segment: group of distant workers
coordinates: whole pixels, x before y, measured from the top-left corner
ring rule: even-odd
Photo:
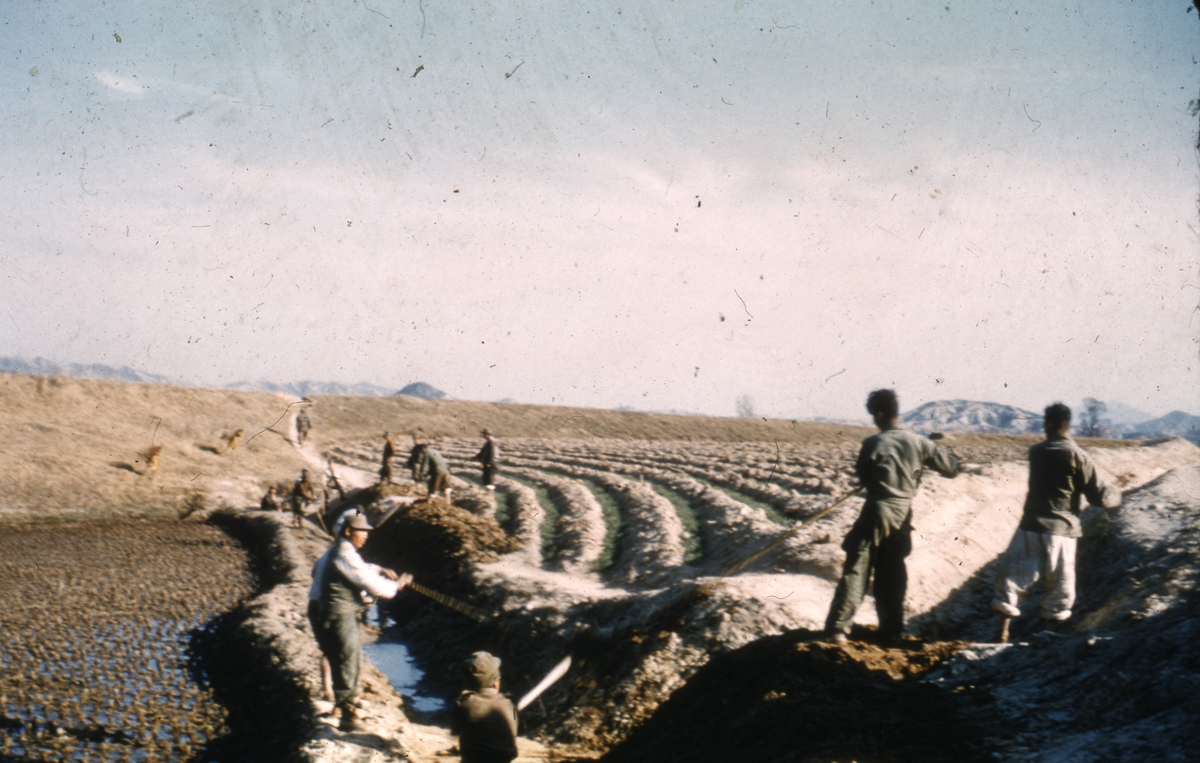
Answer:
[[[447,503],[451,502],[452,494],[450,468],[445,458],[431,443],[422,441],[419,434],[413,433],[413,446],[405,465],[410,471],[413,482],[419,484],[425,482],[429,498],[442,494]],[[482,465],[481,485],[489,491],[494,491],[500,456],[499,446],[489,429],[482,429],[481,434],[485,439],[484,445],[473,459]],[[393,480],[392,460],[397,452],[391,433],[385,432],[381,466],[379,476],[381,484],[391,484]]]
[[[880,432],[864,440],[854,470],[867,496],[860,514],[841,544],[847,556],[825,625],[826,637],[834,643],[848,642],[854,616],[873,577],[879,636],[888,643],[902,639],[904,628],[904,601],[907,588],[906,560],[912,549],[912,502],[926,467],[950,478],[959,474],[959,459],[932,439],[906,430],[899,423],[899,404],[893,389],[871,391],[866,406]],[[1040,580],[1044,589],[1039,609],[1047,630],[1070,618],[1076,595],[1076,549],[1083,530],[1080,518],[1082,498],[1109,509],[1121,506],[1122,493],[1102,480],[1089,456],[1069,437],[1071,410],[1061,402],[1045,407],[1043,424],[1047,439],[1030,447],[1028,489],[1019,526],[999,561],[991,607],[1000,617],[996,638],[1001,643],[1008,641],[1010,620],[1020,615],[1020,602]]]

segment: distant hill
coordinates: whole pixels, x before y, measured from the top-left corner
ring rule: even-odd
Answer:
[[[1154,439],[1170,437],[1181,437],[1200,445],[1200,416],[1189,414],[1182,411],[1173,411],[1163,416],[1132,426],[1123,427],[1123,436],[1127,439]]]
[[[323,382],[305,381],[283,384],[261,380],[257,382],[239,382],[227,385],[227,389],[246,391],[267,391],[280,392],[306,398],[311,395],[343,395],[388,397],[399,393],[393,388],[386,388],[367,383],[344,384],[333,382]]]
[[[429,400],[435,400],[448,399],[445,393],[424,382],[416,382],[408,385],[395,394],[419,398]]]
[[[167,377],[143,373],[126,366],[117,368],[99,364],[83,364],[75,363],[63,365],[41,358],[35,358],[31,361],[20,358],[0,357],[0,372],[32,375],[55,376],[65,376],[83,378],[161,384],[171,384],[175,382]]]
[[[1042,431],[1042,414],[1002,404],[961,400],[943,401],[932,401],[901,415],[901,423],[911,430],[922,433],[940,432],[963,432],[1005,434],[1036,434]]]

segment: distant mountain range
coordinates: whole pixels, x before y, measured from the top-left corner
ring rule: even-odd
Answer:
[[[241,381],[226,385],[226,389],[249,391],[274,391],[301,397],[312,395],[388,396],[405,395],[425,399],[447,399],[447,394],[424,382],[411,383],[401,389],[387,388],[368,383],[344,384],[333,382],[321,382],[305,381],[283,384],[261,380],[256,382]],[[190,386],[164,376],[143,373],[127,366],[118,368],[97,364],[60,364],[41,358],[30,361],[20,358],[0,357],[0,372],[33,375],[57,375],[86,378],[158,384],[177,384],[183,386]]]
[[[1042,430],[1042,414],[1003,404],[962,400],[931,401],[900,416],[905,427],[921,433],[942,432],[964,432],[1010,434],[1040,434]],[[1151,439],[1182,437],[1200,445],[1200,416],[1174,411],[1156,418],[1120,402],[1110,402],[1102,421],[1105,436],[1128,439]],[[226,389],[273,391],[304,397],[311,395],[393,396],[405,395],[428,400],[450,399],[444,392],[424,382],[411,383],[398,390],[367,383],[348,384],[305,381],[283,384],[261,380],[257,382],[239,382],[227,385]],[[123,367],[116,368],[99,364],[59,364],[39,357],[31,361],[6,357],[0,359],[0,372],[34,375],[56,375],[157,384],[180,384],[176,380]],[[1082,414],[1082,410],[1074,410],[1077,431]],[[818,418],[813,420],[845,423],[840,420]],[[682,411],[670,411],[683,415],[699,415]]]
[[[53,375],[159,384],[175,384],[174,380],[161,376],[143,373],[128,367],[115,368],[98,364],[80,364],[76,363],[61,365],[39,357],[29,361],[19,358],[6,358],[0,358],[0,372],[33,375]]]
[[[901,415],[901,422],[911,430],[927,434],[935,431],[1010,434],[1038,434],[1042,432],[1043,414],[1001,404],[961,400],[932,401]],[[1200,445],[1200,417],[1180,411],[1174,411],[1158,418],[1151,418],[1143,412],[1141,421],[1136,416],[1140,411],[1119,403],[1112,403],[1101,418],[1101,435],[1121,439],[1152,439],[1182,437]],[[1073,422],[1077,435],[1080,427],[1083,410],[1073,409]]]

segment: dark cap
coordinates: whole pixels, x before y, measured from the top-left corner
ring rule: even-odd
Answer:
[[[487,652],[480,651],[473,654],[462,666],[463,673],[472,689],[479,690],[493,686],[500,678],[500,672],[501,660]]]
[[[485,428],[481,431],[481,435],[486,436],[491,436],[491,434],[490,430]]]

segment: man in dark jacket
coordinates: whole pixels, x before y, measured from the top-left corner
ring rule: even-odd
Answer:
[[[1008,637],[1009,619],[1020,615],[1019,602],[1041,578],[1045,591],[1041,601],[1041,616],[1045,621],[1060,622],[1070,618],[1075,598],[1075,558],[1078,538],[1082,537],[1081,498],[1085,496],[1092,505],[1115,508],[1121,505],[1122,493],[1102,480],[1090,458],[1069,436],[1071,410],[1061,402],[1045,408],[1044,419],[1045,440],[1031,447],[1029,453],[1029,487],[1021,521],[1008,548],[1001,558],[995,583],[995,597],[990,606],[1001,616],[996,640],[1005,643]]]
[[[912,514],[911,505],[926,466],[949,478],[958,474],[958,458],[928,438],[903,429],[899,424],[897,399],[894,390],[884,389],[869,393],[867,408],[880,432],[864,440],[856,465],[856,473],[867,494],[861,514],[841,544],[847,555],[826,623],[826,631],[835,643],[846,643],[855,614],[863,599],[872,575],[880,636],[886,641],[900,638],[904,628],[904,602],[907,586],[906,558],[911,552]]]
[[[500,693],[500,660],[487,652],[476,652],[462,666],[468,688],[456,700],[451,719],[451,733],[459,737],[462,763],[508,763],[518,756],[516,740],[518,724],[516,711],[510,699]]]
[[[316,501],[316,488],[310,477],[307,469],[303,469],[301,476],[294,485],[290,497],[290,502],[293,514],[293,527],[301,527],[303,518],[309,505]]]
[[[384,432],[384,445],[382,455],[382,462],[379,474],[381,484],[391,484],[392,480],[392,459],[396,454],[395,444],[389,432]]]
[[[495,482],[496,470],[499,464],[500,450],[498,444],[488,429],[484,429],[481,433],[485,438],[485,443],[474,459],[482,464],[482,482],[485,488],[490,491],[495,489]]]
[[[422,480],[427,469],[427,459],[425,453],[425,444],[421,442],[417,434],[412,434],[413,445],[405,465],[410,471],[413,482],[418,483]]]

